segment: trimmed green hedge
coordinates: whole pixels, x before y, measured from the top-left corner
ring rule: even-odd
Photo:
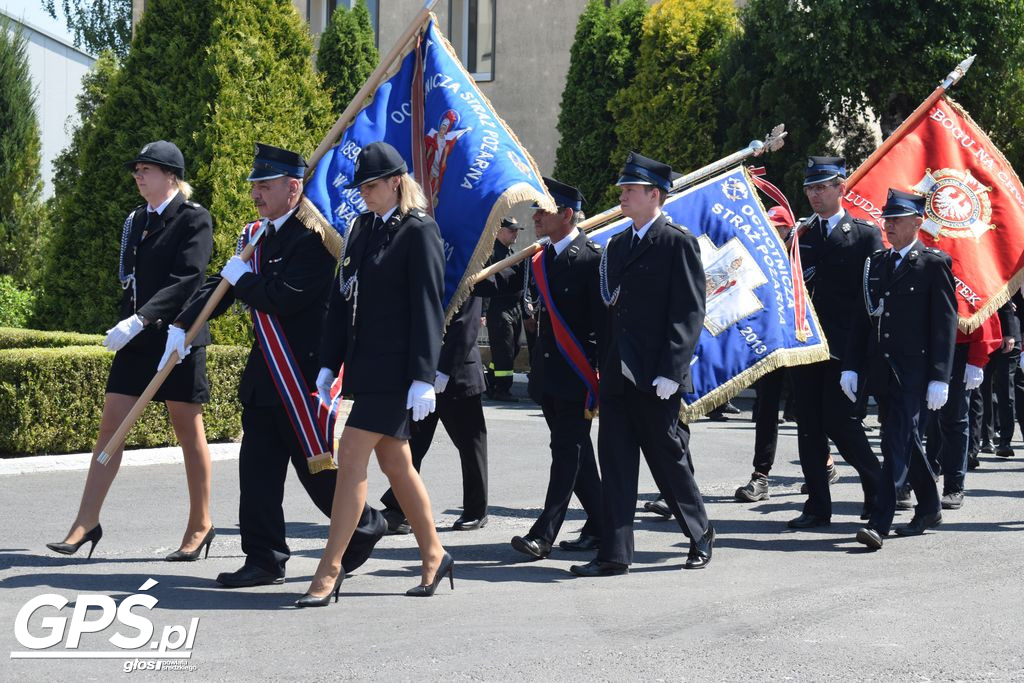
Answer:
[[[104,336],[71,332],[55,332],[18,328],[0,327],[0,350],[9,349],[34,348],[52,348],[74,346],[101,346]]]
[[[0,350],[0,455],[21,455],[51,453],[89,452],[94,448],[101,416],[106,382],[113,355],[99,346],[70,346],[61,348],[23,348]],[[211,402],[204,406],[203,415],[207,437],[211,441],[237,438],[241,430],[241,407],[237,399],[238,384],[248,353],[244,346],[208,346],[207,367],[211,385]],[[137,425],[128,435],[127,445],[137,447],[167,446],[176,442],[163,403],[153,403],[148,407]]]

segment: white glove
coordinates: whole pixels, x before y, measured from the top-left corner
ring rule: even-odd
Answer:
[[[841,390],[851,402],[856,402],[856,396],[859,380],[857,371],[842,371],[839,382]]]
[[[965,368],[964,380],[965,384],[965,389],[968,391],[978,388],[981,384],[983,380],[983,369],[979,367],[969,364],[967,364]]]
[[[672,397],[679,389],[679,383],[667,378],[658,375],[652,382],[652,386],[656,387],[656,394],[661,399],[666,400]]]
[[[434,389],[435,394],[440,394],[444,392],[451,376],[436,370]]]
[[[936,381],[930,381],[927,388],[927,395],[926,397],[928,410],[939,410],[946,403],[948,396],[948,383]]]
[[[436,402],[434,387],[428,383],[420,381],[413,381],[408,391],[407,398],[407,408],[412,410],[413,421],[420,421],[435,410]]]
[[[244,261],[238,256],[233,256],[225,265],[220,272],[221,276],[234,286],[237,282],[244,274],[253,272],[248,262]]]
[[[319,397],[323,405],[330,406],[332,400],[330,395],[331,387],[334,381],[335,377],[334,373],[327,367],[320,368],[316,381],[316,386],[319,393]]]
[[[144,329],[144,324],[141,316],[136,314],[119,322],[113,327],[107,330],[103,344],[109,351],[114,352],[118,351],[126,345],[140,332]]]
[[[192,346],[185,347],[185,339],[186,333],[184,329],[175,325],[169,325],[167,333],[167,339],[164,353],[159,362],[156,371],[160,371],[168,361],[172,352],[178,352],[178,357],[177,364],[180,364],[185,357],[190,353]]]

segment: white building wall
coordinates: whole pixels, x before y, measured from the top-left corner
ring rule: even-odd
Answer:
[[[26,43],[26,54],[35,92],[36,106],[42,141],[41,160],[41,173],[45,186],[44,192],[47,197],[52,194],[52,161],[70,144],[71,132],[79,121],[75,109],[77,95],[81,89],[81,80],[95,62],[94,57],[30,24],[5,14],[13,26],[19,26]]]

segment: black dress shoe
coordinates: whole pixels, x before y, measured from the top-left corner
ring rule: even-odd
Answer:
[[[593,551],[600,548],[600,537],[582,534],[574,541],[561,541],[558,546],[563,550],[573,552],[580,552]]]
[[[996,456],[1005,458],[1009,458],[1014,456],[1014,451],[1010,444],[1001,444],[996,447],[995,452]]]
[[[742,411],[737,407],[729,401],[728,401],[721,407],[721,411],[726,414],[740,414]]]
[[[386,508],[381,512],[387,524],[386,535],[406,535],[412,532],[411,527],[403,513],[399,510],[390,508]]]
[[[550,554],[551,548],[551,544],[541,539],[533,537],[528,534],[525,537],[521,536],[512,537],[511,544],[514,549],[535,559],[544,559]]]
[[[908,510],[913,509],[913,503],[911,499],[911,488],[908,486],[903,486],[897,493],[896,510]]]
[[[583,565],[571,565],[570,570],[574,575],[582,577],[595,577],[614,576],[627,574],[629,570],[627,565],[612,562],[608,562],[595,559]]]
[[[219,574],[216,579],[217,583],[229,588],[249,587],[284,583],[284,576],[272,573],[253,565],[246,565],[234,572],[224,572]]]
[[[928,529],[941,525],[942,521],[942,517],[941,512],[927,514],[915,514],[908,525],[896,529],[896,534],[900,536],[914,536],[923,534]]]
[[[463,514],[453,523],[452,530],[474,530],[483,528],[488,523],[488,516],[485,514],[481,516],[468,516]]]
[[[856,540],[870,549],[875,550],[881,549],[883,544],[883,539],[881,534],[873,528],[869,527],[863,527],[857,531]]]
[[[830,519],[806,513],[802,514],[786,523],[788,527],[794,529],[805,529],[830,526]]]
[[[980,466],[980,459],[975,455],[968,455],[968,461],[967,468],[971,471],[978,469]]]
[[[706,531],[698,541],[691,540],[688,556],[684,566],[687,569],[701,569],[707,566],[711,560],[715,534],[713,526],[710,523]]]
[[[649,501],[644,504],[644,510],[658,515],[664,518],[668,518],[672,516],[672,513],[667,504],[663,498],[659,498],[653,501]]]

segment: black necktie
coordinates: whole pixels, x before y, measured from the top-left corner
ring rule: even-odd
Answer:
[[[638,232],[634,231],[632,237],[631,247],[631,251],[634,251],[637,247],[640,241],[640,237]]]
[[[267,238],[272,237],[276,231],[276,227],[272,221],[268,221],[266,227],[265,234]]]
[[[828,230],[828,221],[825,219],[819,216],[819,220],[821,233],[823,240],[827,240],[829,235]]]
[[[901,259],[901,257],[898,251],[892,250],[890,258],[890,275],[895,273],[896,270]]]

